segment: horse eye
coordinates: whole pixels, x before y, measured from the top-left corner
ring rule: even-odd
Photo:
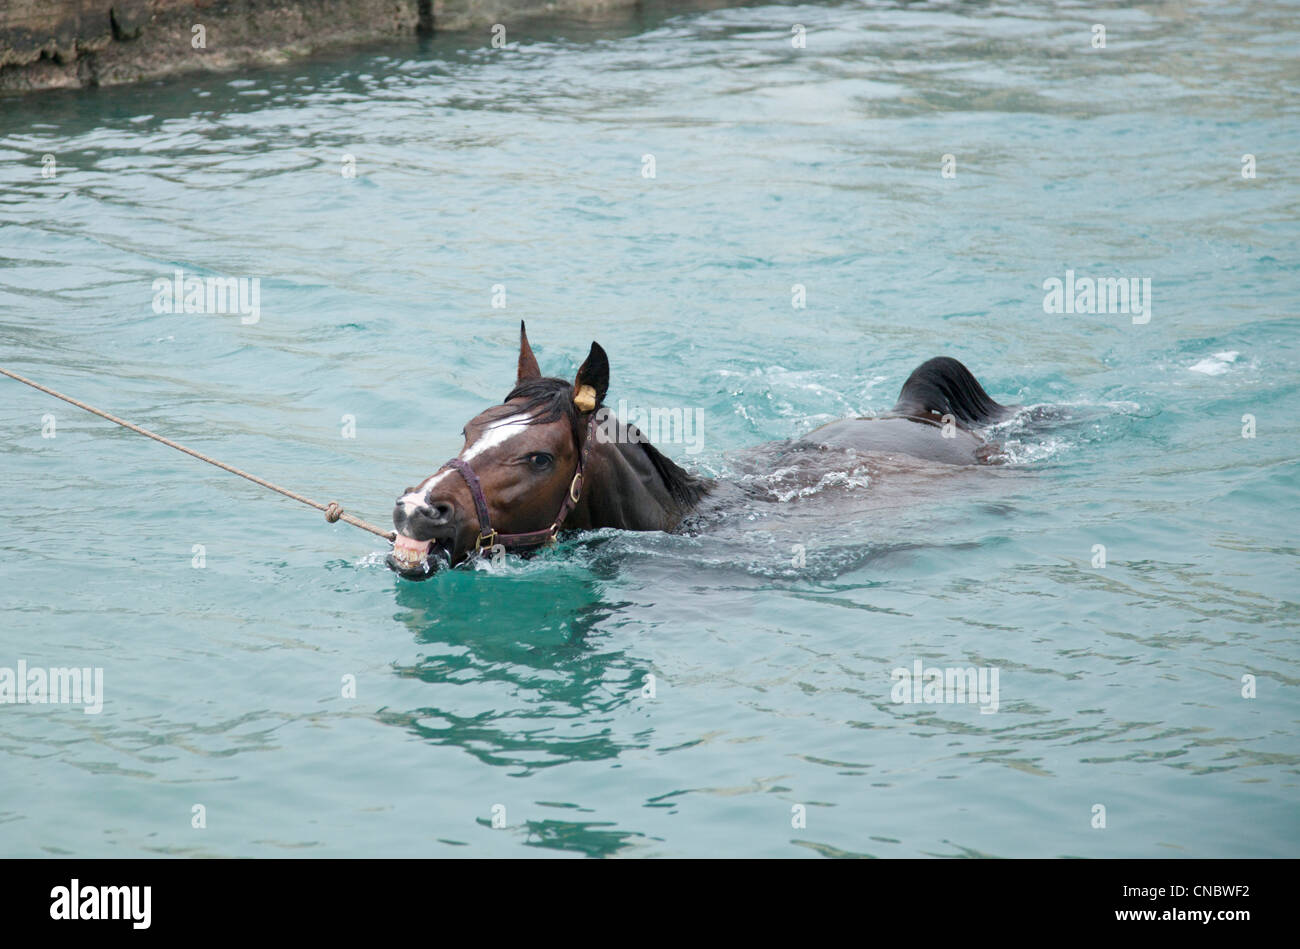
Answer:
[[[554,460],[552,455],[542,452],[528,454],[527,459],[534,468],[542,469],[550,466]]]

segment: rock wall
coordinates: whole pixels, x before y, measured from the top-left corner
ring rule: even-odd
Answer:
[[[280,63],[323,49],[448,30],[463,30],[544,12],[597,12],[636,9],[639,0],[0,0],[0,91],[112,85],[195,72]]]

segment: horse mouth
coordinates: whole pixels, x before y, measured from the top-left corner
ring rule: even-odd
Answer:
[[[421,541],[411,538],[399,533],[395,536],[393,549],[386,558],[386,565],[395,572],[407,579],[425,579],[436,571],[435,560],[447,559],[450,551],[450,541],[435,538]],[[431,554],[439,556],[431,559]]]

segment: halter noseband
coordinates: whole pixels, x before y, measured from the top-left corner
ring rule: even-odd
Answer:
[[[531,547],[542,546],[553,542],[564,521],[578,503],[583,492],[585,467],[595,433],[596,415],[593,410],[588,423],[585,437],[579,453],[576,470],[559,510],[550,527],[535,531],[511,534],[502,534],[492,529],[486,498],[479,479],[469,463],[459,458],[450,459],[440,470],[451,468],[458,472],[467,484],[475,505],[479,526],[479,533],[472,553],[478,554],[484,549],[500,544],[506,547]]]

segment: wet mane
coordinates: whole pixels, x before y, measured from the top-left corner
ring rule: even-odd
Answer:
[[[521,411],[529,416],[528,425],[551,423],[563,418],[568,422],[575,444],[579,444],[582,436],[579,412],[573,401],[573,385],[562,379],[550,377],[536,377],[515,385],[503,402],[524,399]],[[710,483],[687,472],[662,453],[631,424],[620,420],[620,425],[626,427],[630,442],[643,450],[674,501],[686,511],[696,505],[709,490]]]
[[[563,418],[568,421],[576,445],[580,437],[578,412],[573,402],[572,384],[558,378],[538,377],[524,381],[515,386],[503,400],[503,404],[523,398],[522,412],[528,416],[527,425],[551,423]]]

